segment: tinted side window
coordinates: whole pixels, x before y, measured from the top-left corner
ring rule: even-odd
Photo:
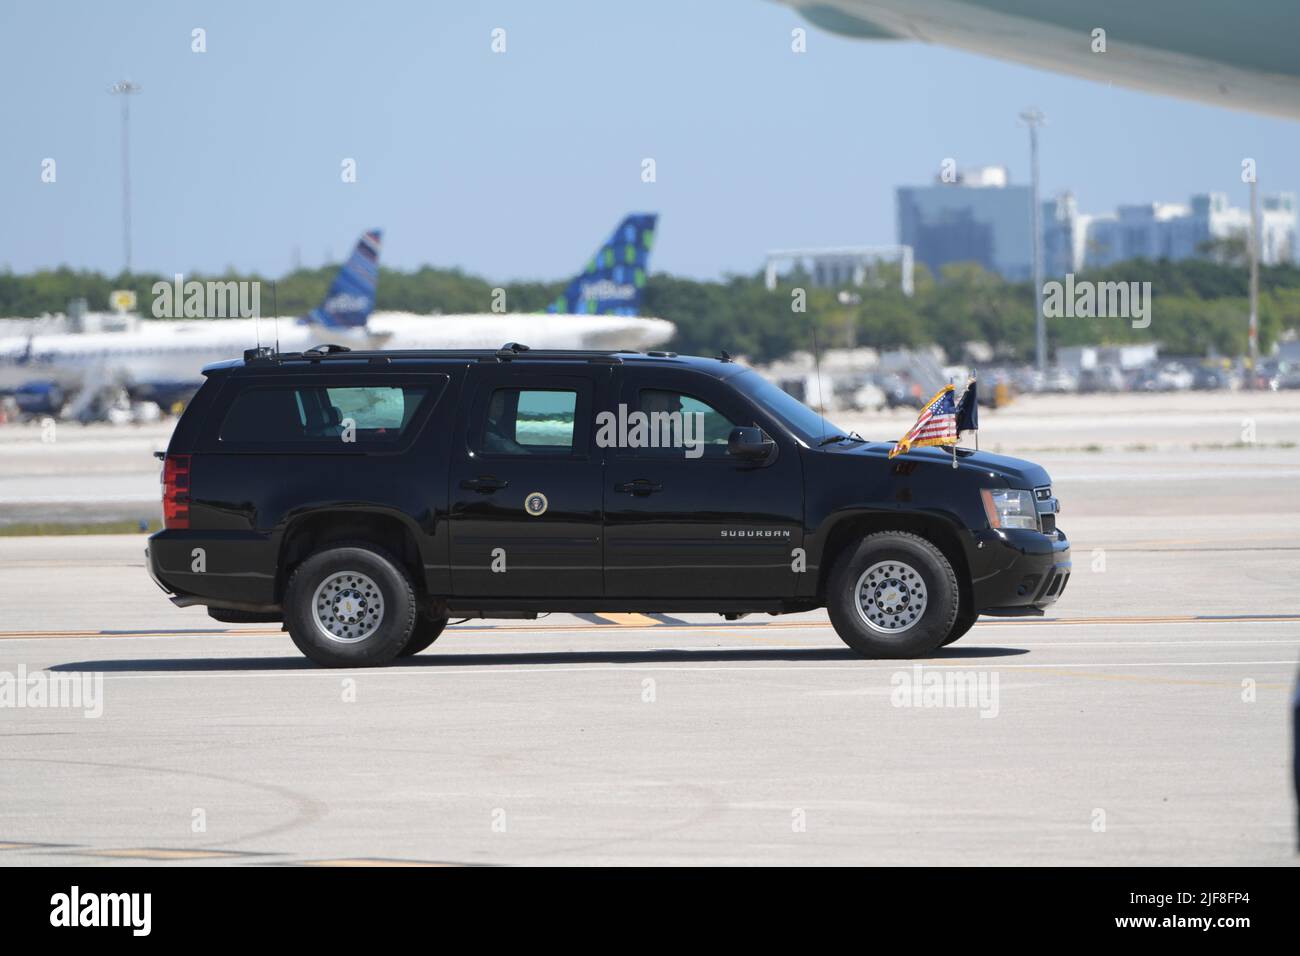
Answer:
[[[725,455],[730,433],[736,425],[727,417],[702,400],[678,391],[642,388],[638,397],[638,409],[649,417],[653,428],[660,433],[661,442],[655,443],[663,447],[672,447],[680,442],[682,436],[689,437],[691,444],[698,442],[703,445],[703,454],[709,458]],[[663,440],[667,435],[673,436],[671,441]],[[653,448],[644,451],[654,452]]]
[[[282,443],[340,441],[346,438],[359,445],[393,442],[402,436],[429,390],[424,386],[355,386],[333,387],[316,386],[250,388],[235,398],[219,430],[219,441],[234,443]]]
[[[570,390],[536,390],[504,388],[494,390],[489,401],[483,434],[482,451],[491,454],[569,454],[573,452],[578,393]]]

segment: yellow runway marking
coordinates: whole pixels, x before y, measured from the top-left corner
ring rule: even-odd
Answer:
[[[161,861],[174,860],[204,860],[259,855],[232,851],[188,849],[140,848],[125,848],[121,849],[89,850],[77,851],[79,855],[111,858],[157,860]]]
[[[456,863],[377,858],[343,858],[302,861],[292,865],[319,867],[452,867],[463,865]]]
[[[597,612],[595,616],[621,626],[647,626],[651,627],[668,626],[644,614],[638,613]]]

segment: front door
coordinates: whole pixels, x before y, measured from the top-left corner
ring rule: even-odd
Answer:
[[[462,402],[450,471],[450,541],[453,588],[458,597],[547,598],[588,598],[602,595],[601,451],[592,440],[592,409],[609,375],[608,366],[575,365],[572,370],[532,369],[523,363],[472,366]]]
[[[647,447],[631,428],[608,452],[604,490],[606,547],[605,595],[609,598],[782,599],[795,594],[795,549],[802,546],[802,468],[797,445],[768,431],[778,443],[776,453],[761,464],[737,460],[727,453],[727,441],[733,427],[762,424],[746,400],[717,379],[701,373],[658,368],[644,369],[628,365],[618,370],[617,416],[638,412],[654,423],[649,426],[659,447]],[[692,417],[680,434],[692,443],[671,441],[675,415]]]

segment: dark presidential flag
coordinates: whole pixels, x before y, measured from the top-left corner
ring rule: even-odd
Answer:
[[[958,433],[978,430],[978,407],[977,384],[975,379],[971,379],[963,393],[956,411],[956,426]]]

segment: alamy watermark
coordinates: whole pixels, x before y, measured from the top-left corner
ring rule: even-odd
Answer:
[[[1077,280],[1072,273],[1066,275],[1064,282],[1054,280],[1043,284],[1043,312],[1045,318],[1129,318],[1134,329],[1147,329],[1151,322],[1151,282],[1099,282],[1088,280]]]
[[[155,318],[249,318],[260,317],[260,281],[184,280],[183,274],[177,273],[173,282],[156,281],[151,288],[153,296],[152,313]]]
[[[1000,709],[999,690],[999,676],[998,672],[925,669],[919,663],[908,670],[895,672],[891,677],[891,705],[901,708],[965,708],[978,710],[981,718],[997,717]]]
[[[74,884],[67,893],[54,893],[50,899],[51,910],[49,920],[51,927],[70,928],[84,927],[93,928],[110,927],[129,928],[136,937],[149,936],[151,931],[152,894],[148,892],[94,893],[81,891],[79,886]]]
[[[25,665],[20,664],[16,672],[0,671],[0,709],[82,709],[84,718],[95,719],[103,715],[103,672],[56,673],[40,670],[29,673]]]
[[[704,449],[704,416],[702,412],[629,410],[626,404],[620,403],[616,412],[605,410],[596,415],[597,429],[596,443],[603,448],[684,448],[686,458],[693,459],[702,457]]]

